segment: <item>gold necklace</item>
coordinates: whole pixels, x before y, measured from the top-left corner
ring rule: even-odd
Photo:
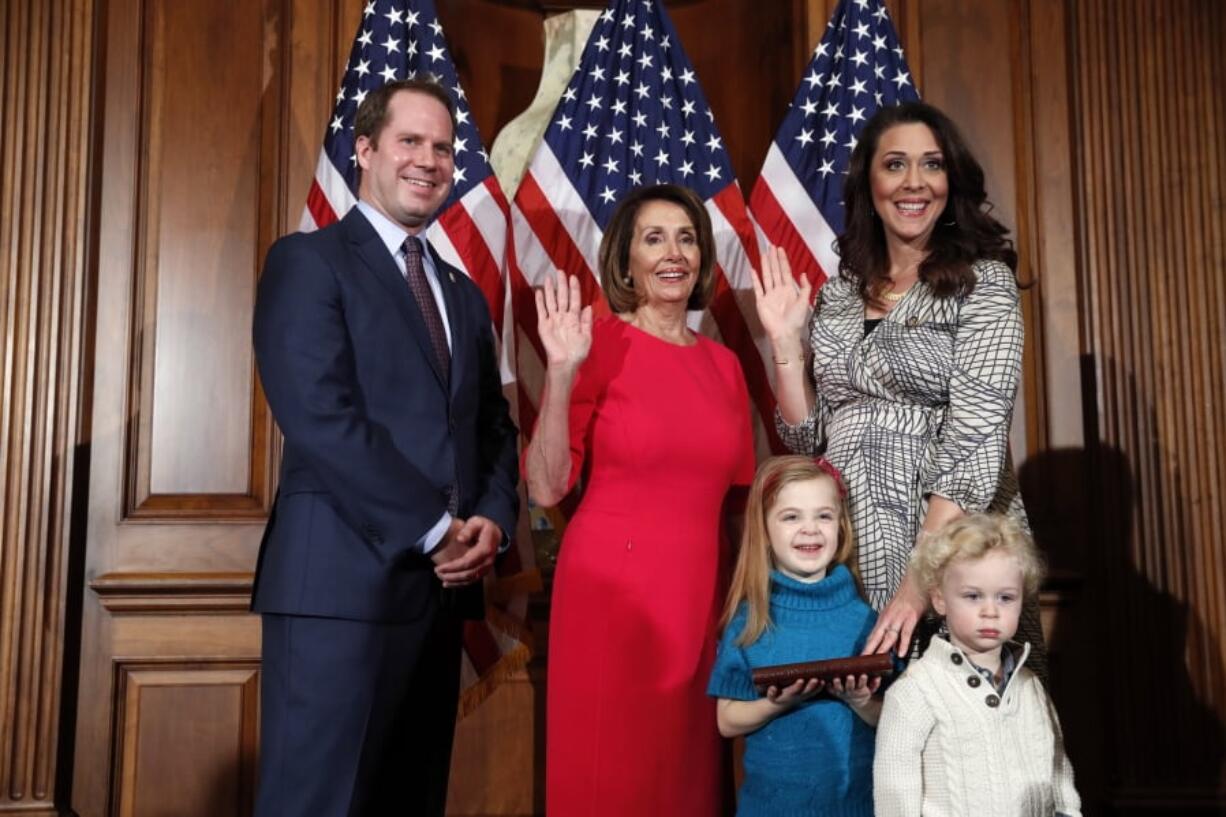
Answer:
[[[893,303],[897,303],[903,299],[909,291],[909,288],[901,292],[896,292],[890,291],[881,293],[881,297],[886,301]]]

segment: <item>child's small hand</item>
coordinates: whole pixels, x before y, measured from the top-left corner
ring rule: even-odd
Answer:
[[[836,678],[832,681],[830,689],[832,694],[853,708],[859,708],[868,703],[874,693],[879,689],[881,682],[881,677],[875,677],[870,680],[867,675],[862,674],[858,678],[848,675],[845,680]]]
[[[799,679],[789,686],[782,689],[772,686],[768,688],[766,696],[772,703],[785,708],[794,706],[805,700],[814,696],[821,691],[825,684],[821,679]]]

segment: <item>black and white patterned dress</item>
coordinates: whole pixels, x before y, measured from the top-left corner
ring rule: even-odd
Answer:
[[[1028,525],[1008,451],[1008,432],[1022,364],[1023,328],[1018,292],[1012,271],[1002,262],[981,261],[972,266],[978,282],[968,296],[938,298],[925,283],[917,283],[867,336],[864,307],[854,285],[840,278],[829,280],[821,290],[809,330],[817,397],[812,414],[801,425],[789,426],[777,415],[777,425],[785,445],[799,454],[823,453],[844,475],[864,586],[871,606],[879,610],[887,604],[902,581],[926,507],[926,494],[938,494],[955,502],[965,510],[1003,512]]]

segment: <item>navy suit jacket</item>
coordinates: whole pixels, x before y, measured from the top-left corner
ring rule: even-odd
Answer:
[[[434,255],[452,338],[451,380],[447,389],[416,301],[378,234],[356,207],[341,221],[317,232],[288,235],[271,246],[259,284],[253,329],[256,359],[265,395],[285,438],[279,492],[260,549],[252,607],[261,612],[395,622],[414,621],[442,588],[417,544],[446,511],[448,486],[457,486],[460,519],[481,514],[513,533],[518,510],[516,434],[502,391],[489,310],[477,285]],[[467,588],[462,610],[480,615],[480,585]]]

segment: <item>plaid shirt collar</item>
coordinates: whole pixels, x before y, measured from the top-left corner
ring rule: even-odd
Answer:
[[[1013,647],[1009,642],[1001,646],[1000,678],[999,682],[991,671],[976,664],[967,657],[967,662],[999,693],[1004,691],[1017,667],[1018,663]],[[939,636],[949,642],[948,631],[943,626]]]
[[[999,683],[991,671],[976,664],[968,658],[968,663],[999,693],[1003,692],[1016,669],[1017,663],[1013,650],[1006,644],[1001,647],[1000,678]]]

